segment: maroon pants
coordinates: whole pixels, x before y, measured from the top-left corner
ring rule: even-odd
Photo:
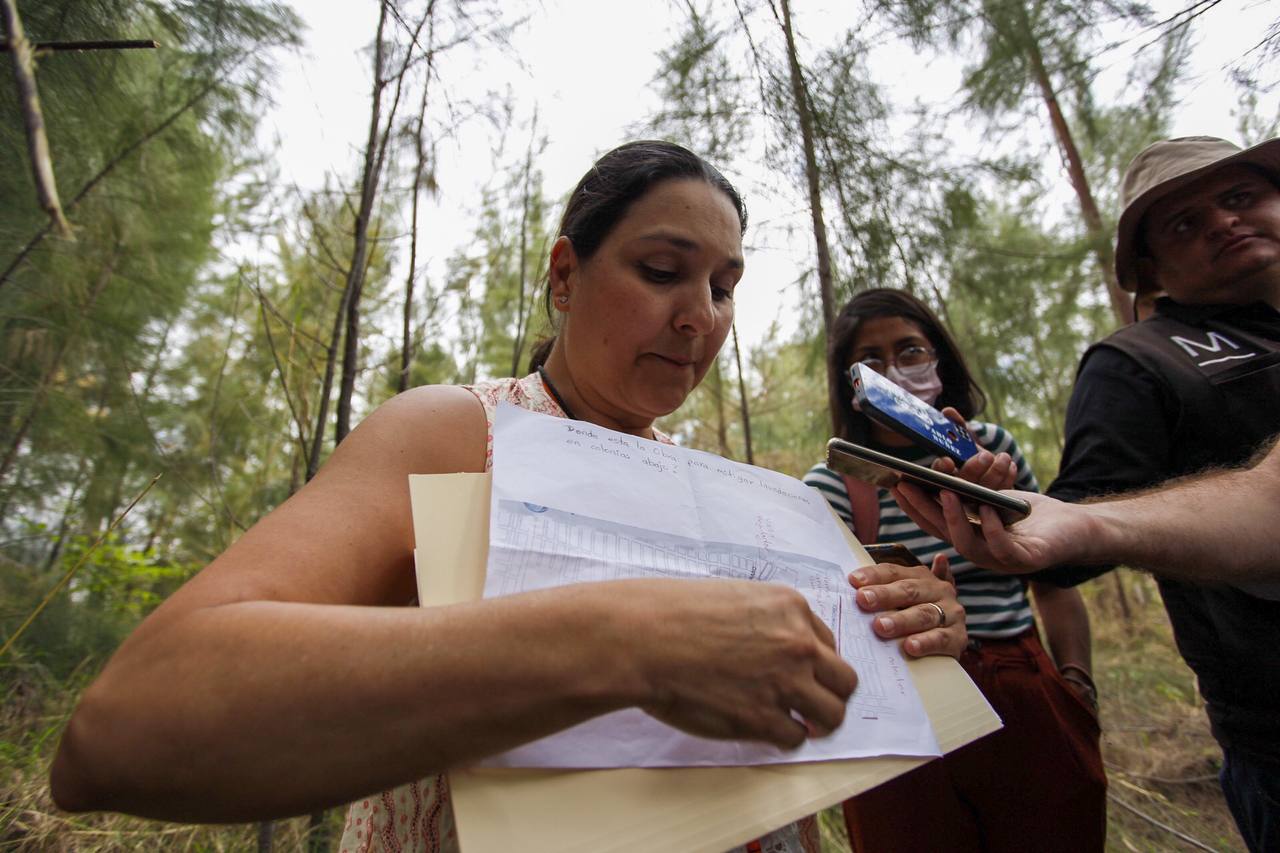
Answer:
[[[1090,708],[1059,675],[1033,629],[1010,640],[975,640],[959,661],[1005,723],[1002,729],[844,803],[844,816],[855,853],[944,850],[951,851],[1102,851],[1106,829],[1106,781],[1099,748],[1100,728]]]

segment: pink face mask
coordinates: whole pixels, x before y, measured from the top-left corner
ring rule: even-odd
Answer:
[[[884,374],[887,378],[931,407],[940,396],[943,386],[938,375],[936,363],[901,368],[896,365],[890,365]]]
[[[886,378],[925,403],[932,406],[940,396],[943,386],[937,372],[937,364],[924,364],[901,368],[896,365],[890,365],[884,374]],[[852,406],[855,411],[861,410],[856,397],[852,401]]]

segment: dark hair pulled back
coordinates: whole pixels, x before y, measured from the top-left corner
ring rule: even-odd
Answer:
[[[887,288],[876,288],[860,292],[842,308],[832,325],[829,336],[828,360],[836,369],[829,372],[829,402],[839,427],[840,437],[863,444],[869,438],[870,422],[866,416],[852,409],[852,388],[845,369],[851,363],[855,342],[862,323],[875,318],[900,317],[917,325],[928,339],[938,358],[938,373],[943,389],[935,405],[938,409],[951,405],[967,420],[974,418],[985,406],[987,399],[970,372],[953,338],[932,310],[920,300],[906,291]]]
[[[740,233],[746,233],[747,213],[741,196],[729,181],[711,164],[687,149],[674,143],[657,140],[643,140],[623,144],[603,155],[581,179],[570,195],[558,227],[558,236],[568,237],[579,259],[586,260],[593,255],[633,204],[659,183],[675,179],[700,179],[724,193],[733,205],[739,219]],[[543,296],[549,322],[553,317],[549,287]]]

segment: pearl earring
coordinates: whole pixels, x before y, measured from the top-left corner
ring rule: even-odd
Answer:
[[[557,302],[560,304],[567,304],[569,300],[568,295],[561,295],[557,297]]]

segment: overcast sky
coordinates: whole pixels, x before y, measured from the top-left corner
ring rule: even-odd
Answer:
[[[539,161],[548,197],[558,198],[569,190],[597,155],[631,137],[629,131],[659,105],[652,82],[660,50],[670,44],[678,28],[681,4],[657,0],[544,0],[512,40],[522,66],[495,54],[473,69],[449,69],[446,82],[458,96],[511,88],[526,118],[536,103],[549,144]],[[304,49],[281,58],[275,106],[264,119],[264,132],[278,139],[278,160],[284,177],[304,189],[320,187],[328,174],[351,184],[368,122],[370,68],[366,48],[377,28],[377,0],[349,0],[343,3],[303,0],[294,4],[308,25]],[[747,270],[737,300],[739,332],[747,343],[758,343],[775,317],[792,329],[800,295],[791,283],[811,261],[806,212],[800,204],[754,193],[751,188],[768,183],[768,165],[760,163],[757,172],[732,176],[748,196],[754,228],[748,235]],[[1206,134],[1235,139],[1237,93],[1228,78],[1228,68],[1257,43],[1280,11],[1280,3],[1251,0],[1225,0],[1199,19],[1191,69],[1174,122],[1174,135]],[[479,122],[438,151],[441,193],[424,215],[422,227],[431,238],[433,260],[428,273],[439,278],[446,257],[465,244],[473,229],[480,189],[492,176],[489,140]],[[909,55],[901,45],[883,44],[867,59],[873,73],[898,102],[956,103],[960,62],[948,57],[929,62]],[[814,45],[840,32],[850,20],[849,3],[795,2],[796,28]],[[1150,40],[1140,36],[1100,58],[1108,70],[1097,81],[1096,94],[1101,104],[1116,96],[1135,49]],[[1263,101],[1262,113],[1275,115],[1280,100],[1273,91]],[[971,130],[967,140],[961,130],[958,145],[977,145],[981,134]],[[1186,4],[1161,2],[1162,18]],[[1048,124],[1037,114],[1039,139],[1048,139]],[[794,225],[795,236],[787,238],[786,225]]]

